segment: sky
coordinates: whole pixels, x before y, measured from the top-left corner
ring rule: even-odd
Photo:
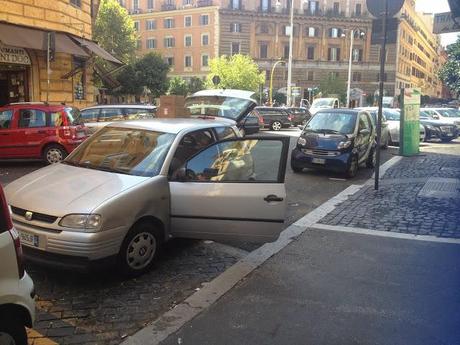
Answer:
[[[416,0],[416,7],[417,11],[425,12],[428,13],[432,13],[449,12],[450,10],[447,0]],[[459,33],[450,33],[441,35],[441,41],[444,46],[448,45],[455,42]]]

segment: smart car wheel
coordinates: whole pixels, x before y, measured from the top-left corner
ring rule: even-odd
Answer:
[[[67,154],[63,147],[62,146],[53,144],[46,147],[43,152],[43,157],[46,162],[46,163],[51,164],[59,163],[60,162],[65,158]]]
[[[159,249],[160,239],[158,232],[153,226],[148,223],[139,223],[132,228],[125,238],[119,253],[119,265],[125,275],[130,276],[137,276],[142,274],[148,270],[152,265]]]
[[[274,121],[271,125],[271,127],[270,125],[271,130],[276,131],[280,131],[282,129],[282,125],[281,122],[277,121]]]
[[[27,345],[27,334],[24,325],[16,319],[12,320],[5,320],[1,322],[0,327],[0,345],[12,345],[10,344],[19,345]]]
[[[358,169],[358,160],[357,156],[353,156],[346,172],[346,176],[350,178],[352,178],[356,176]]]

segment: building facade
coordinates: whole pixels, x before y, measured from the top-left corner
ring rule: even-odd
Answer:
[[[62,102],[80,107],[86,106],[94,103],[94,89],[92,83],[92,63],[95,50],[100,55],[107,54],[91,40],[92,25],[98,6],[98,1],[90,0],[44,0],[34,1],[10,0],[1,2],[0,15],[0,105],[14,102],[45,101],[56,103]],[[104,57],[114,62],[120,63],[108,54]],[[51,54],[48,60],[48,45]]]
[[[380,55],[380,46],[375,34],[378,27],[367,11],[365,0],[244,0],[119,0],[131,12],[139,32],[139,52],[158,51],[172,64],[172,75],[186,76],[204,76],[208,72],[205,61],[218,55],[247,54],[254,58],[262,70],[266,71],[266,89],[269,85],[270,73],[275,61],[288,59],[290,10],[292,3],[294,8],[293,71],[292,83],[301,89],[299,98],[308,98],[310,90],[316,88],[325,79],[339,80],[343,83],[348,81],[348,66],[351,54],[352,63],[351,84],[352,106],[373,103],[378,92]],[[437,75],[439,39],[434,35],[426,18],[415,12],[414,0],[408,0],[394,24],[392,38],[388,45],[384,87],[386,96],[396,96],[400,87],[421,87],[423,94],[435,97],[440,95],[442,89]],[[287,85],[287,65],[278,64],[274,72],[274,90],[284,92]],[[210,26],[202,27],[199,16],[209,13]],[[203,46],[201,37],[210,33],[211,47]],[[353,49],[350,49],[352,32],[354,36]],[[167,37],[173,37],[173,47]]]

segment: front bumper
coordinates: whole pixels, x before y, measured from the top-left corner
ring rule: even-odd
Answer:
[[[456,127],[455,130],[449,131],[439,129],[435,130],[427,128],[426,131],[426,138],[427,140],[434,139],[439,139],[443,140],[452,139],[452,140],[458,138],[459,134],[459,131]]]
[[[321,155],[309,154],[296,147],[291,154],[291,166],[298,168],[306,168],[323,169],[341,173],[346,172],[350,163],[352,155],[352,152],[349,151],[345,152],[339,152],[339,154],[333,157]],[[315,163],[319,160],[324,160],[324,163]]]

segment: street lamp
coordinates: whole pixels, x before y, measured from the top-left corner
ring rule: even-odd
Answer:
[[[352,72],[353,52],[353,48],[355,32],[359,32],[359,38],[364,38],[365,34],[365,32],[360,30],[361,29],[352,29],[350,32],[350,48],[349,61],[348,72],[347,93],[347,108],[351,107],[350,106],[350,102],[351,84]]]
[[[270,83],[269,94],[270,106],[274,105],[273,104],[273,81],[274,71],[277,65],[281,63],[287,63],[283,60],[279,60],[277,61],[276,61],[272,68],[270,76]]]

